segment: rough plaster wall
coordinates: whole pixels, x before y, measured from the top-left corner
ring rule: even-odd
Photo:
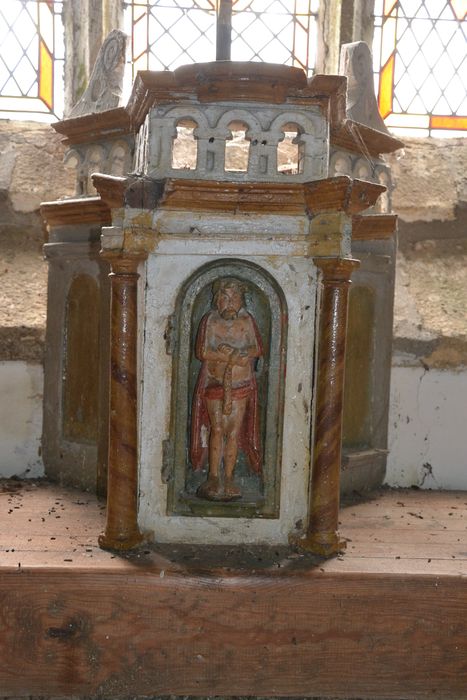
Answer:
[[[0,121],[0,354],[0,360],[21,359],[28,361],[41,361],[46,312],[47,266],[42,257],[43,229],[38,207],[42,201],[54,199],[73,192],[73,176],[62,165],[63,149],[58,135],[46,124]]]
[[[0,362],[0,383],[2,400],[0,402],[0,477],[10,477],[14,475],[21,477],[38,477],[43,475],[43,466],[40,454],[40,445],[42,425],[43,372],[42,366],[18,361]]]
[[[465,166],[467,159],[467,139],[407,139],[403,154],[397,154],[389,158],[396,187],[393,196],[393,208],[399,215],[399,251],[396,278],[394,340],[394,364],[453,369],[467,366],[467,176]]]
[[[451,370],[427,370],[422,367],[394,367],[392,374],[391,399],[391,412],[389,430],[389,453],[386,481],[389,486],[402,487],[416,486],[432,489],[467,489],[467,446],[465,437],[467,409],[467,371],[456,372]]]
[[[396,187],[393,197],[393,208],[404,222],[426,221],[427,222],[452,220],[456,218],[456,212],[459,202],[467,203],[467,177],[465,165],[467,158],[467,138],[446,139],[424,138],[404,138],[404,151],[385,157],[391,168]]]
[[[404,152],[388,157],[396,187],[393,196],[393,208],[399,215],[399,251],[397,260],[391,398],[389,429],[390,452],[386,481],[391,485],[400,486],[416,485],[429,488],[467,488],[467,444],[465,440],[465,426],[467,386],[467,179],[465,165],[467,161],[467,139],[406,139]]]

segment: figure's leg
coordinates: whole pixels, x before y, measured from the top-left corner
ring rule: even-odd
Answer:
[[[223,450],[223,441],[224,433],[222,415],[222,400],[212,399],[206,401],[210,424],[209,451],[209,462],[208,479],[199,488],[197,493],[200,497],[210,499],[217,499],[221,494],[219,475],[220,466]]]
[[[234,483],[234,471],[237,459],[240,434],[242,428],[247,402],[247,398],[234,400],[232,403],[232,413],[228,416],[224,416],[224,427],[226,434],[226,439],[224,451],[224,468],[225,474],[224,489],[225,495],[231,498],[241,497],[241,491]]]

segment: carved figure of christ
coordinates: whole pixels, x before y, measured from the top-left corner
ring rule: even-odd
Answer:
[[[240,498],[242,494],[234,479],[234,473],[240,446],[245,450],[251,468],[257,472],[261,470],[258,428],[257,389],[254,373],[254,361],[263,354],[261,339],[254,319],[245,309],[245,285],[235,278],[219,278],[213,285],[213,309],[203,317],[199,327],[196,345],[196,355],[202,363],[194,398],[192,434],[192,463],[194,468],[200,468],[199,451],[200,431],[204,425],[209,429],[208,456],[208,478],[198,489],[197,495],[202,499],[227,501]],[[221,468],[223,461],[224,477],[222,481]],[[204,419],[199,417],[205,407]]]

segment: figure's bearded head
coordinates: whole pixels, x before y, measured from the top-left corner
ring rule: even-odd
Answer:
[[[213,304],[222,318],[226,320],[231,320],[237,317],[239,312],[245,305],[245,294],[247,287],[243,282],[235,278],[229,277],[217,279],[213,285]]]

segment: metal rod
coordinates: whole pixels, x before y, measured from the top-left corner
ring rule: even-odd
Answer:
[[[232,0],[219,0],[219,3],[217,13],[217,22],[216,27],[217,31],[216,38],[216,60],[219,61],[223,60],[230,61],[231,59],[231,43],[232,21]]]

